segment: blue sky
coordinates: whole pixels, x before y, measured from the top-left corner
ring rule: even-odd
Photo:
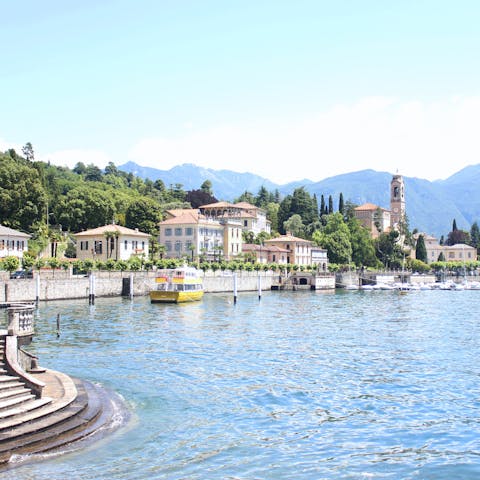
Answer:
[[[142,165],[165,169],[183,163],[255,173],[281,183],[306,178],[316,181],[334,175],[368,168],[435,180],[449,176],[465,166],[479,163],[480,77],[480,28],[480,1],[352,1],[210,1],[84,0],[80,2],[0,0],[0,106],[0,150],[32,142],[37,158],[72,167],[78,160],[104,167],[109,160],[119,165],[131,159]]]

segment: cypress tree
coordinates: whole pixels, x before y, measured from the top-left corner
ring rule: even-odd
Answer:
[[[334,213],[333,212],[333,199],[331,195],[329,195],[329,201],[328,210],[328,214]]]
[[[325,207],[325,201],[323,193],[321,196],[320,217],[321,216],[325,215],[327,213]]]
[[[425,243],[423,234],[422,236],[421,234],[418,238],[416,246],[416,259],[426,263],[428,262],[428,257]]]
[[[471,227],[470,233],[471,241],[471,246],[478,248],[480,243],[480,230],[478,225],[477,222],[474,222]]]
[[[344,212],[344,203],[343,194],[341,191],[339,198],[339,205],[338,210],[343,216]]]
[[[316,214],[316,216],[315,220],[318,220],[319,214],[318,206],[318,202],[317,199],[316,194],[313,194],[313,200],[312,198],[313,206],[314,210]]]

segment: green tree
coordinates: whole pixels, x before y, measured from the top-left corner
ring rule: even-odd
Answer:
[[[278,209],[277,215],[278,231],[283,234],[285,233],[284,227],[284,223],[290,218],[291,214],[291,208],[292,196],[288,194],[281,202]]]
[[[271,197],[272,197],[264,186],[261,186],[255,200],[255,205],[261,208],[265,208],[270,201],[271,201]]]
[[[22,154],[23,152],[24,157],[27,161],[32,162],[34,161],[34,152],[32,144],[29,142],[27,142],[22,149]]]
[[[339,198],[339,205],[338,210],[343,216],[344,212],[344,204],[343,193],[340,193]]]
[[[253,194],[250,192],[246,191],[235,200],[235,203],[240,202],[244,202],[249,203],[253,205],[255,205],[255,198]]]
[[[326,225],[320,230],[315,231],[312,237],[313,242],[317,245],[327,250],[327,254],[330,262],[335,263],[348,263],[352,257],[352,247],[350,239],[350,233],[348,228],[343,219],[342,213],[336,212],[326,217]]]
[[[386,268],[401,268],[403,262],[404,253],[399,243],[400,233],[394,230],[381,233],[375,241],[375,246],[377,254],[377,257]]]
[[[347,224],[350,234],[350,238],[352,249],[352,255],[351,259],[358,267],[362,266],[373,267],[377,266],[378,260],[375,254],[375,246],[370,233],[366,228],[362,226],[358,219],[352,217],[348,219]]]
[[[470,238],[471,242],[470,243],[473,247],[478,249],[480,246],[480,229],[476,221],[471,225],[470,234]]]
[[[271,231],[273,232],[277,232],[278,230],[278,218],[279,204],[274,202],[269,202],[266,207],[267,218],[271,223]]]
[[[86,168],[85,175],[85,180],[89,181],[93,181],[100,182],[102,179],[103,175],[101,169],[93,164],[89,164]]]
[[[87,169],[86,165],[82,162],[78,162],[73,169],[73,172],[79,175],[85,175]]]
[[[19,269],[20,265],[20,262],[18,257],[14,256],[8,256],[3,258],[0,264],[2,268],[10,273],[11,273]]]
[[[117,168],[113,162],[109,162],[105,168],[104,171],[105,175],[109,175],[118,176],[119,174],[119,172]]]
[[[321,217],[327,214],[328,214],[328,210],[326,209],[324,196],[322,193],[321,198],[320,211],[320,215]]]
[[[23,231],[32,231],[32,226],[34,227],[45,222],[45,217],[47,201],[47,194],[41,180],[38,170],[22,159],[13,160],[10,155],[0,154],[0,223],[6,226]]]
[[[158,225],[162,218],[162,208],[157,202],[147,197],[144,197],[131,203],[126,212],[126,226],[129,228],[137,228],[141,231],[155,236],[158,232]]]
[[[213,196],[212,186],[212,182],[209,180],[205,180],[202,184],[200,188],[201,191],[211,196]]]
[[[416,244],[415,256],[417,260],[422,261],[420,262],[428,263],[428,257],[424,237],[423,235],[419,235]]]
[[[55,208],[55,215],[59,222],[70,230],[76,232],[110,223],[114,217],[115,209],[113,202],[109,194],[104,191],[93,188],[86,185],[82,185],[70,190]]]
[[[289,232],[293,235],[299,237],[304,237],[304,227],[302,217],[297,214],[293,214],[288,220],[284,222],[284,231]]]

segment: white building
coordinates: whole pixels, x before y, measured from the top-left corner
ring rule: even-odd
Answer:
[[[10,256],[14,256],[19,258],[23,258],[24,253],[28,250],[28,240],[31,236],[25,233],[0,225],[0,258],[2,258]]]
[[[149,254],[149,243],[150,235],[137,229],[133,230],[119,225],[111,224],[77,233],[74,235],[77,241],[76,250],[77,258],[81,260],[90,259],[105,261],[109,259],[120,260],[127,260],[134,256],[142,256],[147,258]]]
[[[423,236],[427,254],[427,263],[437,262],[442,253],[445,261],[460,262],[469,262],[477,260],[477,249],[471,246],[464,244],[458,244],[450,246],[446,245],[440,245],[436,237],[423,233],[419,233],[414,235],[415,240],[418,241],[419,235]],[[413,251],[413,256],[415,255],[415,251]]]
[[[271,222],[267,218],[265,210],[262,209],[246,202],[241,202],[233,204],[226,202],[217,202],[199,207],[201,214],[208,218],[212,218],[221,221],[227,221],[240,222],[243,231],[250,231],[257,235],[262,232],[271,233]]]

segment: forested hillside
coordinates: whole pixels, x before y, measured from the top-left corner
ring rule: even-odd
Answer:
[[[167,188],[161,179],[152,180],[119,170],[112,162],[102,169],[92,164],[79,163],[72,169],[35,161],[32,146],[27,143],[20,155],[12,149],[0,154],[0,224],[29,233],[33,238],[31,255],[37,255],[51,239],[114,222],[130,228],[137,228],[152,235],[153,244],[166,210],[176,208],[194,208],[223,199],[214,197],[211,180],[204,180],[198,188],[185,191],[182,184],[176,182]],[[298,186],[290,193],[280,194],[278,190],[272,192],[261,186],[256,193],[245,191],[232,201],[244,201],[264,209],[271,224],[272,235],[290,232],[297,237],[305,238],[328,250],[329,261],[335,264],[347,264],[351,262],[359,266],[400,266],[407,253],[416,247],[408,223],[401,225],[401,231],[379,232],[380,236],[374,240],[369,232],[354,218],[353,210],[356,205],[349,200],[345,201],[341,191],[338,196],[309,193],[306,186]],[[478,227],[475,222],[470,232],[457,229],[455,225],[445,242],[470,243],[477,247],[479,240]],[[248,243],[261,243],[269,236],[264,232],[255,237],[252,232],[245,232],[244,241]]]
[[[180,184],[167,189],[162,181],[144,180],[130,173],[120,171],[110,162],[103,171],[94,165],[77,164],[73,170],[37,161],[27,155],[20,156],[13,149],[0,154],[0,224],[23,231],[36,234],[49,227],[56,226],[63,231],[75,232],[114,222],[132,228],[137,228],[148,233],[155,234],[165,209],[191,206],[189,200],[205,203],[216,199],[206,191],[197,191],[185,192]]]

